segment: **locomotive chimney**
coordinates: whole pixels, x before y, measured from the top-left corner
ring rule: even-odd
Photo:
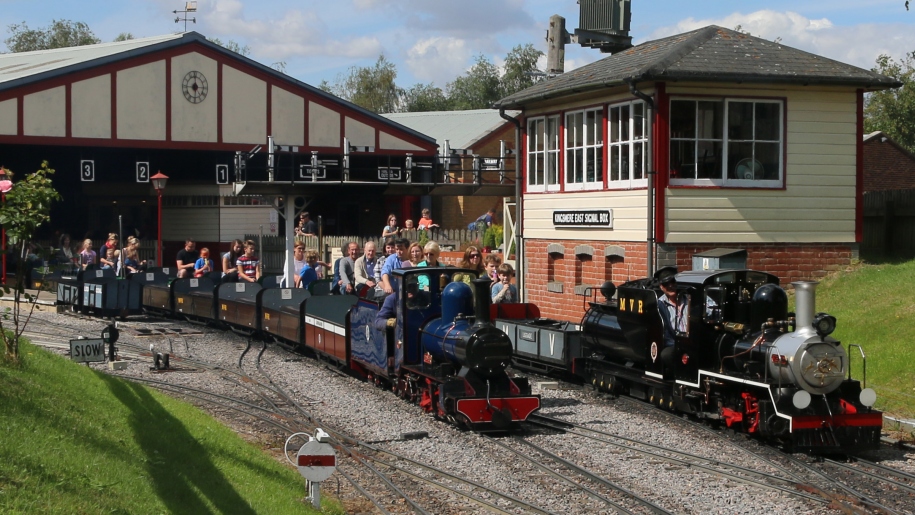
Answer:
[[[795,287],[796,315],[796,330],[814,330],[812,325],[815,311],[816,289],[817,281],[797,281],[790,284]]]
[[[472,281],[475,294],[475,325],[487,325],[491,324],[490,307],[492,303],[491,294],[490,294],[492,280],[486,275]]]

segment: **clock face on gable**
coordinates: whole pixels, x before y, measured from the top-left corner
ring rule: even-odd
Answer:
[[[204,75],[198,71],[190,71],[185,76],[182,83],[182,90],[185,97],[189,102],[195,104],[200,103],[206,98],[208,90],[208,84]]]

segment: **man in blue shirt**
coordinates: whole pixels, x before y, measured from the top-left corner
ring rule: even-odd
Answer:
[[[389,295],[394,292],[390,275],[393,270],[403,268],[404,257],[410,241],[404,238],[395,239],[395,253],[387,257],[382,268],[382,279],[384,294]]]

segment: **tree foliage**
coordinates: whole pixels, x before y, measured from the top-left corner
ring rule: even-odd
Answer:
[[[26,175],[23,180],[16,182],[5,196],[5,202],[0,203],[0,223],[5,229],[10,246],[18,252],[20,257],[16,275],[16,285],[14,291],[14,306],[11,313],[6,313],[0,320],[0,334],[5,346],[5,358],[8,362],[19,363],[19,339],[28,322],[20,322],[20,300],[24,295],[27,301],[31,301],[32,297],[24,292],[24,275],[26,266],[22,266],[27,255],[28,242],[39,226],[49,221],[51,204],[62,197],[54,188],[50,177],[54,172],[45,160],[36,172]],[[6,327],[7,314],[15,329],[9,334]],[[7,179],[11,180],[13,175],[11,171],[5,170]],[[4,287],[5,292],[9,294],[9,287]],[[31,303],[32,310],[36,304]]]
[[[401,96],[400,111],[405,112],[446,111],[451,109],[451,102],[442,90],[431,83],[427,84],[417,84],[403,92]]]
[[[502,90],[502,96],[508,96],[531,86],[542,80],[544,76],[538,73],[537,62],[545,54],[541,51],[536,49],[531,43],[514,47],[506,56],[504,67],[504,72],[501,78]]]
[[[94,44],[102,42],[92,31],[86,23],[67,20],[53,20],[51,25],[46,28],[30,29],[25,22],[18,24],[12,24],[8,27],[11,35],[5,42],[10,52],[23,52],[61,48]]]
[[[337,96],[376,113],[389,113],[396,112],[401,91],[395,83],[397,73],[395,65],[386,59],[384,55],[380,55],[375,64],[369,67],[351,67],[346,74],[339,75],[333,84],[322,81],[320,88]]]
[[[881,55],[877,58],[876,65],[872,70],[897,80],[903,84],[901,88],[870,93],[866,99],[864,112],[865,116],[865,132],[882,131],[903,147],[910,151],[915,153],[915,52],[910,52],[904,59],[897,61],[886,55]]]
[[[493,103],[501,98],[501,82],[498,68],[483,55],[477,55],[474,64],[466,74],[457,78],[447,86],[449,98],[455,110],[483,109],[490,108]]]
[[[231,51],[239,54],[243,56],[247,56],[250,54],[250,50],[249,46],[245,45],[244,46],[233,40],[229,40],[224,42],[218,38],[213,37],[211,38],[207,38],[209,41],[225,48]]]

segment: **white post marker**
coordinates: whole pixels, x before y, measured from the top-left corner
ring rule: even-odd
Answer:
[[[332,475],[336,467],[336,458],[333,446],[328,443],[330,436],[321,429],[317,427],[315,437],[311,439],[300,448],[297,454],[296,466],[303,477],[309,482],[309,496],[314,507],[320,509],[320,484]]]

